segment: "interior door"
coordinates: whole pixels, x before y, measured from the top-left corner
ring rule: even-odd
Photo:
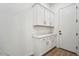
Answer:
[[[59,34],[60,48],[61,48],[74,52],[76,51],[76,34],[75,36],[76,32],[76,28],[75,30],[76,26],[75,24],[76,22],[75,23],[76,17],[76,5],[74,4],[72,4],[68,6],[61,9],[60,10],[60,19],[59,30]]]

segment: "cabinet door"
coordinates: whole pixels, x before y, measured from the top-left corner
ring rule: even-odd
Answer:
[[[46,38],[35,39],[34,37],[34,55],[40,56],[44,54],[45,52],[46,54]]]
[[[33,47],[34,55],[38,56],[41,55],[41,39],[33,38]]]
[[[42,38],[41,41],[41,49],[40,47],[41,51],[41,55],[44,55],[42,54],[46,53],[46,39],[48,38]]]
[[[50,37],[47,37],[46,44],[46,51],[49,51],[52,47],[51,46],[51,42]]]
[[[55,47],[56,45],[56,40],[55,42],[56,38],[55,36],[51,36],[49,37],[48,38],[46,43],[47,49],[48,50],[49,50]]]
[[[47,44],[47,50],[50,50],[52,48],[51,45],[51,41],[49,36],[47,39],[46,46]]]
[[[45,10],[45,25],[48,25],[49,27],[50,23],[50,12],[47,10]]]
[[[53,26],[54,26],[55,20],[55,15],[52,13],[50,13],[50,25]]]
[[[57,42],[56,41],[57,35],[56,34],[50,37],[51,43],[51,48],[54,48],[55,47]]]
[[[44,23],[44,8],[39,5],[38,4],[37,13],[37,24],[39,25],[43,25]]]

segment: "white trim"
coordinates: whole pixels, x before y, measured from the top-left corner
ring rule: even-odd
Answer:
[[[37,5],[41,5],[40,6],[46,9],[54,14],[55,14],[55,13],[43,5],[39,3],[36,3],[31,6],[33,7]]]
[[[65,6],[58,9],[63,9],[69,7],[73,5],[76,5],[76,3],[72,3],[70,4]]]

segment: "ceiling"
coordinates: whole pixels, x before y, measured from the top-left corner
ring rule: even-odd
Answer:
[[[45,4],[49,7],[51,7],[57,4],[58,3],[47,3]]]
[[[33,3],[0,3],[0,14],[14,14],[21,11],[22,10],[29,8],[32,4]]]

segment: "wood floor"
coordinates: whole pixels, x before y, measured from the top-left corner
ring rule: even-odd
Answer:
[[[76,56],[78,55],[74,53],[63,49],[57,48],[55,48],[53,49],[44,55],[47,56]]]

